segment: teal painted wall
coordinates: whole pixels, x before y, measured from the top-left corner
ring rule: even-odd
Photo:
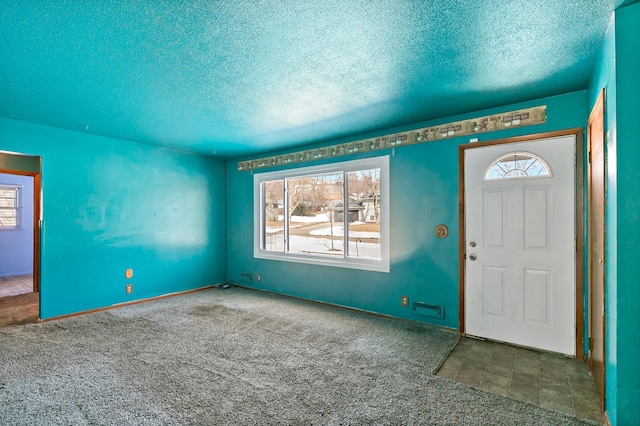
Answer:
[[[617,246],[617,179],[616,156],[617,135],[616,131],[617,109],[616,70],[616,24],[613,16],[605,37],[602,50],[595,69],[589,88],[589,110],[592,109],[602,89],[605,88],[605,138],[606,172],[606,238],[606,288],[605,307],[607,315],[605,342],[606,373],[605,394],[605,408],[613,424],[616,424],[617,386],[618,371],[617,366]],[[588,325],[588,316],[584,322]]]
[[[390,161],[391,209],[391,273],[381,273],[258,259],[253,259],[253,177],[251,172],[237,172],[237,161],[227,162],[228,189],[227,194],[228,222],[228,281],[246,286],[398,317],[427,322],[458,329],[458,145],[468,143],[470,137],[465,137],[398,148]],[[480,135],[481,141],[584,126],[586,121],[587,91],[573,93],[480,112],[466,116],[451,117],[437,122],[424,123],[374,134],[367,134],[350,140],[371,137],[424,126],[527,107],[546,104],[548,119],[546,124]],[[400,305],[401,295],[408,295],[411,302],[418,301],[445,305],[445,318],[441,320],[417,315],[411,310]],[[441,240],[434,235],[435,225],[445,223],[450,231],[448,238]],[[263,282],[249,282],[241,277],[240,273],[262,274]],[[357,154],[343,159],[363,158]],[[339,143],[347,140],[337,140],[330,143]]]
[[[617,309],[615,318],[617,353],[616,401],[617,425],[640,425],[640,363],[638,363],[638,353],[640,349],[640,317],[636,304],[640,299],[640,268],[637,263],[640,252],[640,173],[640,134],[638,130],[638,120],[640,116],[640,38],[637,31],[640,26],[640,4],[637,3],[616,11],[616,78],[617,108],[616,112],[617,140],[616,152],[617,186],[617,227],[616,231],[617,283],[614,303]]]
[[[43,224],[42,236],[41,317],[48,318],[112,305],[118,303],[192,289],[225,281],[226,261],[225,241],[226,217],[226,166],[222,160],[182,153],[114,139],[100,137],[0,118],[0,150],[42,156]],[[129,267],[134,269],[134,278],[125,280],[124,271]],[[126,296],[124,287],[128,283],[134,284],[134,293]]]

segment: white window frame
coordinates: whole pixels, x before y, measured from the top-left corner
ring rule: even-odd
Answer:
[[[389,171],[389,155],[364,159],[339,162],[329,164],[254,174],[254,258],[256,258],[356,269],[380,272],[390,272],[390,194]],[[262,249],[262,240],[264,234],[265,214],[263,206],[262,182],[284,179],[308,177],[309,176],[342,172],[344,173],[371,169],[380,169],[380,259],[366,259],[348,256],[347,253],[349,244],[345,243],[345,251],[342,258],[319,255],[269,251]],[[284,233],[286,239],[288,236],[288,217],[285,213]],[[348,229],[345,230],[344,242],[348,241]],[[345,193],[345,200],[349,195]],[[348,179],[344,179],[345,184]]]
[[[22,191],[23,187],[19,185],[5,184],[0,184],[0,189],[7,190],[16,190],[16,204],[14,208],[8,207],[0,207],[0,209],[5,210],[14,210],[16,219],[16,226],[10,226],[0,225],[0,230],[14,230],[22,228]]]

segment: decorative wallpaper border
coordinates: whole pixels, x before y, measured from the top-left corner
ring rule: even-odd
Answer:
[[[238,162],[238,171],[252,170],[281,165],[312,161],[325,158],[330,158],[348,155],[358,152],[367,152],[452,138],[514,128],[546,123],[546,105],[535,107],[434,126],[373,138],[300,151],[241,162]]]

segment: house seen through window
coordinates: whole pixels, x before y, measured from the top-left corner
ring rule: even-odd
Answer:
[[[389,271],[388,246],[389,241],[388,232],[388,157],[379,157],[372,159],[351,161],[284,171],[255,174],[254,187],[256,198],[255,257],[381,271]]]

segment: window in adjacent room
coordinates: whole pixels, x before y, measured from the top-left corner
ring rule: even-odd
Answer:
[[[15,229],[20,227],[20,187],[0,184],[0,229]]]
[[[389,156],[383,156],[370,159],[342,162],[325,165],[254,174],[255,215],[254,238],[254,255],[258,258],[317,264],[385,272],[389,272]]]

